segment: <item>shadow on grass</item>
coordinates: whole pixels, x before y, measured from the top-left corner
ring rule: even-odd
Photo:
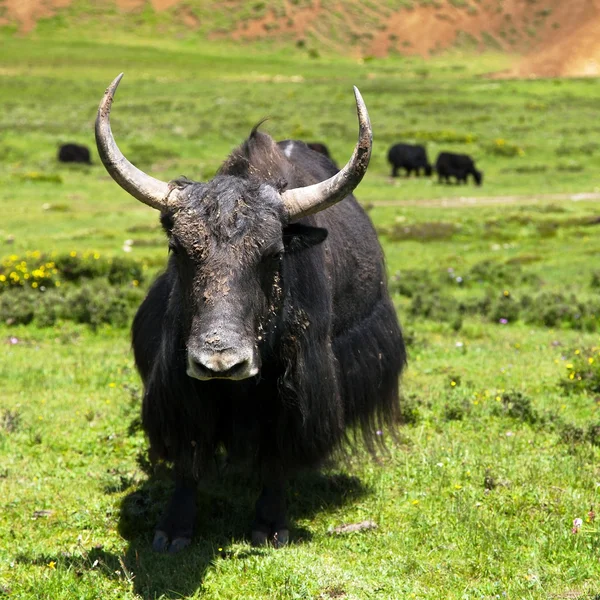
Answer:
[[[277,550],[270,548],[231,548],[234,543],[248,543],[255,503],[261,488],[256,480],[237,471],[231,471],[219,477],[211,475],[199,483],[196,533],[191,547],[176,555],[155,554],[150,548],[155,525],[170,496],[172,485],[164,473],[152,476],[137,489],[123,499],[118,532],[129,541],[129,547],[123,560],[124,566],[133,578],[135,592],[146,598],[162,597],[175,598],[191,595],[201,587],[206,571],[211,564],[219,560],[243,560],[251,556],[261,556]],[[294,525],[296,520],[310,517],[323,510],[341,506],[365,495],[369,491],[357,478],[343,474],[325,474],[312,472],[293,478],[288,487],[288,502],[290,521],[290,540],[293,545],[311,540],[310,531]],[[115,557],[104,557],[111,565],[115,567]]]
[[[15,562],[39,566],[44,569],[67,571],[77,578],[85,578],[91,571],[122,585],[130,585],[141,598],[178,598],[190,596],[200,589],[209,566],[221,560],[240,560],[282,551],[271,548],[253,548],[248,544],[255,502],[260,490],[258,481],[237,471],[231,471],[220,476],[210,475],[198,485],[198,516],[196,524],[196,534],[190,547],[175,555],[153,553],[151,546],[154,527],[166,505],[172,490],[171,478],[162,470],[152,475],[122,500],[118,531],[129,543],[125,554],[112,552],[99,545],[90,549],[81,544],[68,552],[57,553],[21,554],[15,557]],[[293,478],[288,487],[288,500],[291,544],[305,543],[311,539],[311,532],[294,524],[295,520],[310,517],[323,510],[332,509],[357,500],[370,491],[358,478],[343,474],[310,472]]]

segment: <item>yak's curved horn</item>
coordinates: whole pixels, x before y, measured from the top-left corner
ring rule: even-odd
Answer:
[[[369,163],[372,147],[372,130],[366,106],[358,89],[354,86],[359,126],[359,137],[351,158],[341,171],[332,177],[322,182],[309,186],[287,190],[282,193],[282,197],[287,213],[290,222],[325,209],[340,201],[353,191],[363,178]]]
[[[101,159],[108,172],[112,177],[123,189],[142,202],[158,210],[165,210],[167,206],[167,198],[171,190],[167,183],[149,176],[129,162],[121,152],[114,139],[111,129],[109,116],[114,94],[123,76],[122,72],[110,85],[107,89],[99,107],[95,125],[95,134],[98,151]]]

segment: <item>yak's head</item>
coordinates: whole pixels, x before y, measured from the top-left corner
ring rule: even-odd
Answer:
[[[171,295],[171,309],[179,311],[177,316],[186,336],[187,374],[201,380],[217,378],[239,380],[257,375],[261,366],[261,347],[272,333],[283,302],[282,263],[284,254],[302,251],[323,241],[327,234],[326,230],[296,223],[298,219],[318,212],[343,199],[357,186],[366,171],[371,153],[372,135],[367,112],[359,92],[355,90],[360,129],[358,142],[349,163],[330,179],[304,187],[286,189],[285,170],[294,168],[269,136],[254,131],[244,146],[228,160],[242,166],[241,170],[231,165],[206,184],[180,179],[168,184],[145,174],[129,162],[118,149],[111,132],[109,115],[114,93],[121,79],[121,74],[108,88],[100,105],[96,122],[96,139],[100,156],[109,173],[117,183],[137,199],[161,211],[161,221],[169,237],[170,265],[178,277]]]
[[[475,183],[479,186],[482,184],[483,180],[483,172],[478,170],[474,168],[473,171],[473,175]]]

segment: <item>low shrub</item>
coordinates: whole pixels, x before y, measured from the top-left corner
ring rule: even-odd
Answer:
[[[589,298],[579,299],[573,294],[566,294],[555,292],[542,292],[535,296],[526,293],[517,299],[507,288],[499,291],[497,283],[483,295],[463,298],[459,301],[438,282],[445,281],[442,277],[438,278],[433,274],[427,276],[427,272],[414,271],[396,272],[390,283],[390,289],[412,299],[408,311],[411,316],[450,324],[453,329],[460,330],[464,315],[480,316],[492,322],[505,325],[521,320],[529,324],[543,327],[569,329],[592,332],[600,330],[600,298]],[[461,286],[472,284],[473,280],[468,274],[463,278],[453,275],[453,279],[448,277],[449,285],[461,280]],[[529,276],[524,275],[523,279],[527,281]]]
[[[524,149],[517,144],[508,141],[502,138],[496,138],[494,141],[483,146],[486,152],[497,156],[512,157],[525,155]]]
[[[413,395],[409,395],[404,397],[403,397],[400,403],[399,418],[400,423],[407,425],[415,425],[420,421],[421,417],[419,409],[419,402],[417,397]]]
[[[576,350],[573,355],[574,359],[566,364],[566,372],[559,382],[559,386],[567,393],[580,393],[585,392],[593,394],[600,394],[600,348],[590,348],[592,349]]]
[[[586,427],[582,427],[569,423],[562,423],[559,430],[560,441],[571,446],[574,446],[578,444],[588,443],[594,446],[600,446],[600,423],[591,423]]]
[[[50,327],[60,321],[72,321],[89,325],[94,328],[105,323],[121,328],[131,322],[132,315],[144,296],[140,286],[145,282],[148,266],[146,262],[129,257],[104,257],[96,252],[43,253],[39,251],[31,251],[22,256],[11,255],[0,261],[0,322],[10,325],[35,323],[38,327]]]
[[[472,133],[462,133],[451,130],[438,130],[434,131],[420,130],[405,130],[398,132],[397,138],[400,139],[407,139],[447,143],[463,143],[467,144],[477,142],[477,136]]]
[[[436,274],[426,270],[398,270],[390,277],[389,284],[389,288],[392,293],[397,293],[403,296],[411,298],[417,293],[424,294],[437,292],[441,287],[439,278]]]
[[[596,331],[600,324],[600,299],[581,301],[573,294],[568,295],[554,292],[543,292],[534,298],[526,295],[521,298],[521,303],[522,318],[526,323],[548,327],[558,327],[577,330]]]
[[[17,288],[28,288],[43,292],[49,289],[59,287],[65,282],[79,282],[84,280],[105,279],[110,285],[119,285],[130,284],[137,286],[145,281],[145,273],[148,267],[145,262],[127,257],[104,257],[96,252],[88,252],[80,253],[73,251],[67,254],[44,253],[35,251],[27,252],[25,256],[11,255],[3,259],[0,263],[0,294],[10,289]]]
[[[0,295],[0,322],[11,325],[35,323],[38,327],[50,327],[61,321],[70,321],[87,324],[94,328],[102,324],[109,324],[116,327],[123,327],[129,324],[136,309],[142,301],[144,293],[139,287],[120,287],[107,285],[104,281],[92,281],[77,285],[67,285],[42,292],[28,288],[15,289],[8,293]]]
[[[531,399],[519,391],[507,391],[501,395],[499,404],[495,406],[493,412],[497,415],[506,416],[532,425],[541,421],[542,419],[539,413],[533,408]]]
[[[409,312],[412,316],[416,316],[436,321],[449,322],[456,320],[461,314],[461,308],[459,303],[453,296],[435,292],[431,293],[419,293],[414,294],[409,310]]]
[[[419,222],[410,224],[404,223],[396,223],[382,232],[388,236],[391,241],[425,241],[450,240],[461,227],[453,223],[443,222]]]
[[[513,299],[509,292],[505,290],[501,294],[490,300],[487,310],[487,318],[493,322],[503,324],[514,323],[519,319],[520,307],[519,303]]]

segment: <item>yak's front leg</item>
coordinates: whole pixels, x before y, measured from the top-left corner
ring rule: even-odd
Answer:
[[[175,489],[165,511],[156,528],[152,547],[154,551],[176,553],[190,545],[193,534],[197,511],[196,497],[197,487],[195,480],[191,477],[182,475],[176,472],[175,479]]]
[[[266,479],[261,494],[256,503],[255,517],[252,529],[252,545],[261,546],[271,543],[276,548],[287,544],[289,539],[289,530],[285,494],[285,477]]]

